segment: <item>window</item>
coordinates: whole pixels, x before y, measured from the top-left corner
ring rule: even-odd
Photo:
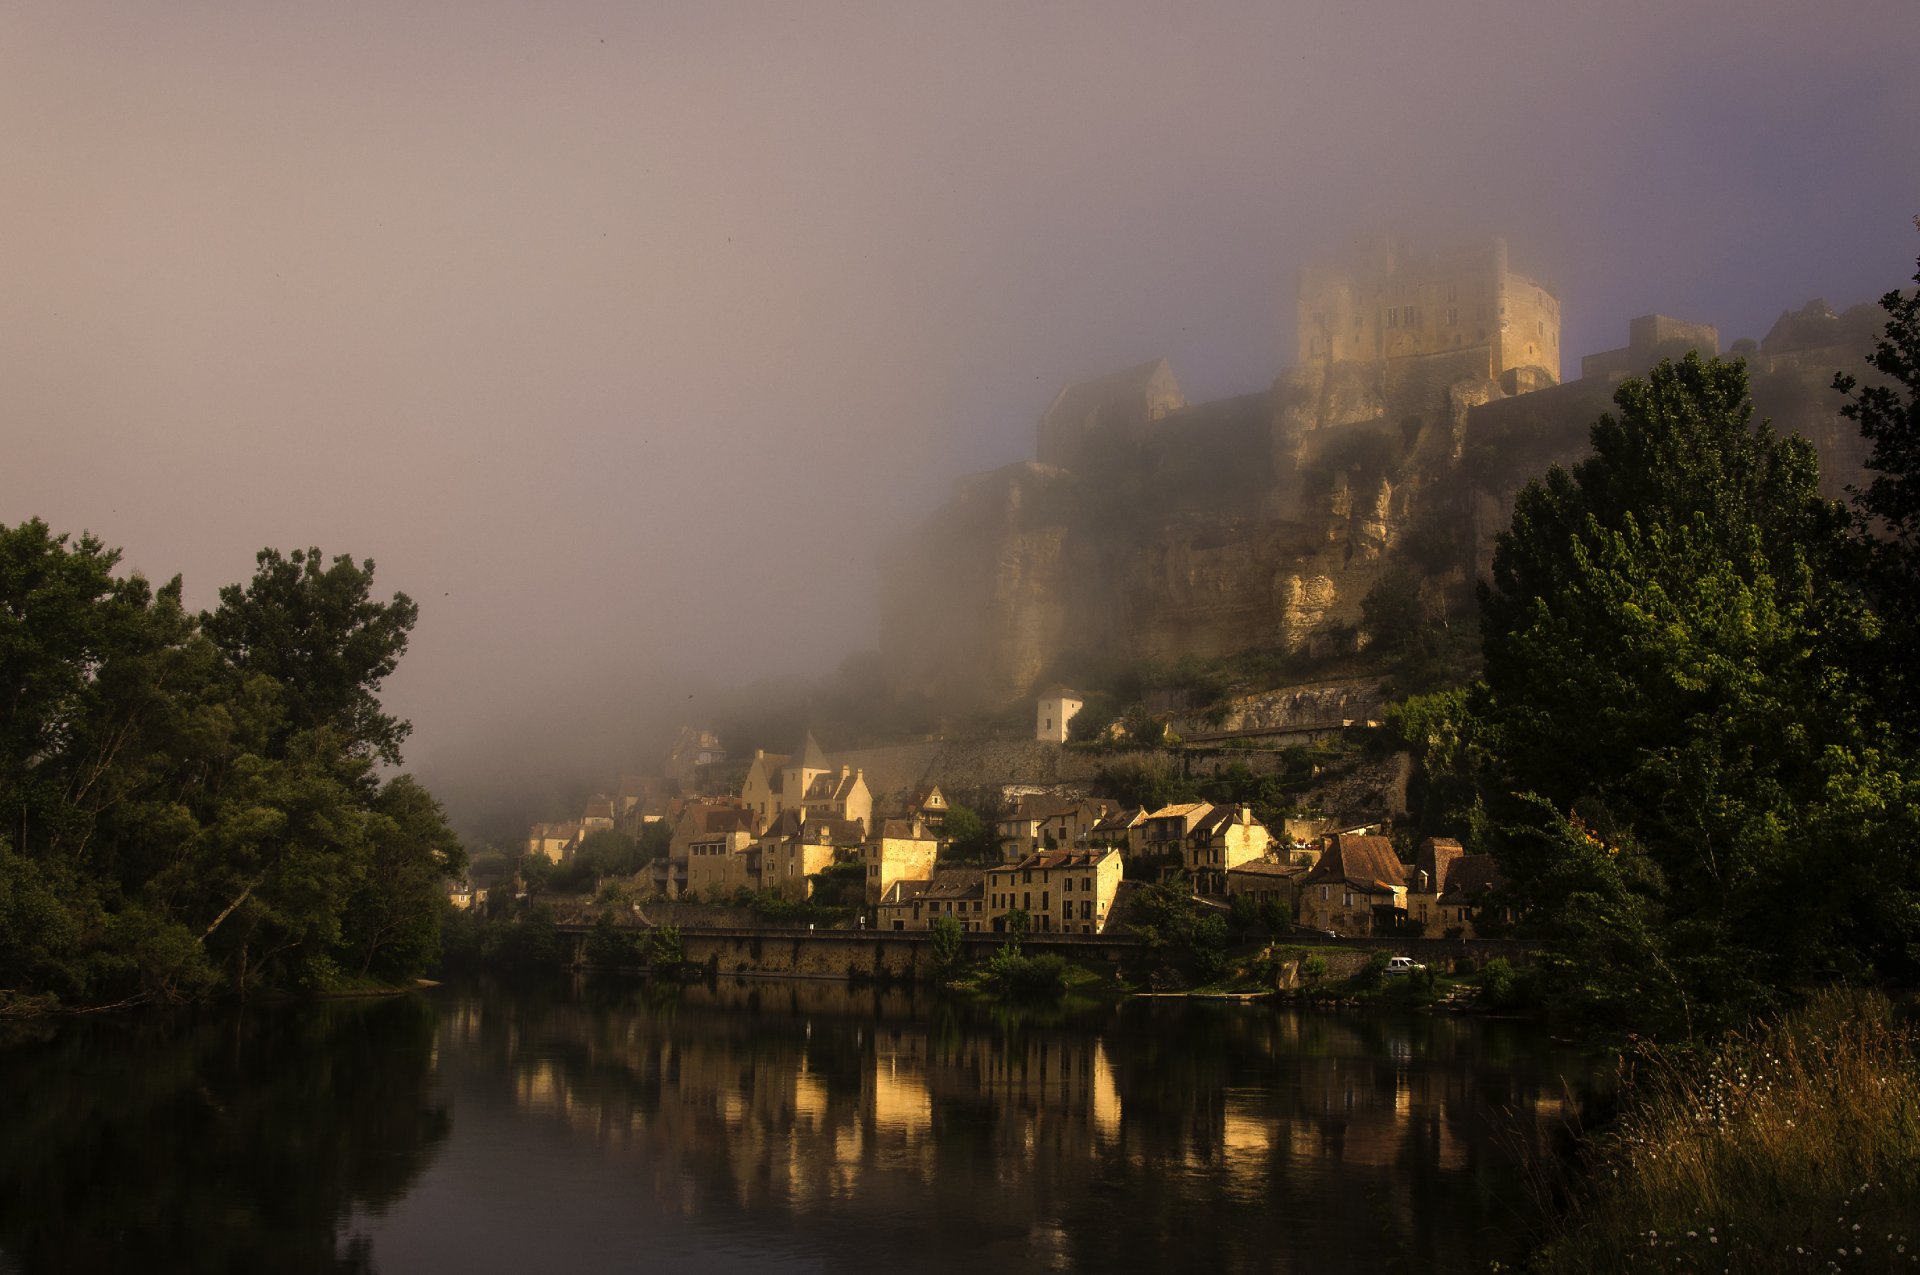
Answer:
[[[1042,911],[1048,910],[1050,906],[1050,892],[1043,889],[1040,906]]]
[[[1447,322],[1448,326],[1457,326],[1458,322],[1458,312],[1457,308],[1449,308],[1447,311]]]
[[[1398,317],[1399,313],[1397,309],[1391,307],[1386,310],[1384,326],[1389,329],[1398,328]]]
[[[1063,892],[1072,892],[1073,888],[1073,879],[1069,877],[1064,880],[1063,888]]]
[[[1410,328],[1415,326],[1415,306],[1408,305],[1403,308],[1403,325]]]

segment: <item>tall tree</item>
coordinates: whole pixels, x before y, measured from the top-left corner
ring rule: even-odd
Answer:
[[[1913,782],[1901,759],[1887,756],[1882,718],[1865,678],[1879,625],[1858,591],[1858,553],[1844,508],[1820,498],[1812,446],[1753,421],[1743,365],[1694,356],[1620,387],[1617,414],[1594,425],[1592,458],[1528,486],[1517,498],[1512,528],[1498,539],[1491,582],[1482,591],[1485,685],[1477,704],[1480,739],[1492,761],[1501,864],[1525,902],[1560,934],[1592,939],[1574,962],[1575,994],[1644,1022],[1649,1010],[1682,1032],[1749,1008],[1782,982],[1816,969],[1913,971],[1920,882],[1898,841],[1913,831]]]
[[[220,591],[220,607],[202,618],[203,629],[239,671],[268,675],[281,686],[285,708],[284,735],[323,727],[338,732],[352,751],[398,765],[400,745],[410,730],[409,724],[384,713],[377,696],[382,682],[397,666],[419,611],[403,592],[382,604],[372,596],[373,560],[357,564],[347,555],[336,556],[328,566],[318,548],[283,555],[269,548],[258,553],[256,573],[248,585],[229,585]]]
[[[1864,536],[1872,569],[1871,586],[1889,627],[1889,659],[1880,663],[1880,674],[1903,727],[1910,736],[1920,736],[1920,680],[1908,656],[1920,631],[1920,287],[1911,294],[1891,290],[1879,302],[1888,315],[1883,334],[1866,360],[1882,379],[1864,386],[1852,374],[1836,373],[1834,387],[1848,397],[1841,415],[1856,422],[1872,448],[1866,464],[1874,476],[1868,486],[1854,495],[1865,521]]]

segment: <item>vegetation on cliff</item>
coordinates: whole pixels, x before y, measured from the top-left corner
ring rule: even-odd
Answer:
[[[435,956],[446,877],[461,866],[462,851],[432,796],[409,776],[380,777],[377,766],[397,764],[408,725],[382,711],[377,691],[404,651],[417,609],[400,593],[383,603],[372,597],[373,564],[307,551],[262,551],[252,581],[222,589],[216,610],[190,615],[177,577],[157,590],[138,575],[115,575],[119,554],[89,535],[73,541],[36,520],[0,529],[0,1011],[330,989],[411,979]]]

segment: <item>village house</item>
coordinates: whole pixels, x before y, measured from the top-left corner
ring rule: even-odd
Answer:
[[[1275,903],[1281,906],[1289,916],[1298,915],[1298,896],[1302,881],[1309,871],[1309,867],[1279,861],[1272,858],[1262,858],[1234,866],[1225,872],[1227,898],[1248,897],[1258,904]]]
[[[1312,928],[1330,930],[1344,936],[1363,936],[1390,929],[1406,915],[1407,867],[1400,862],[1387,837],[1340,833],[1333,835],[1318,862],[1301,880],[1298,921]]]
[[[1102,800],[1038,795],[1021,798],[1013,811],[1001,817],[996,824],[1002,860],[1011,863],[1048,849],[1067,849],[1086,845],[1094,826],[1113,810],[1113,803]]]
[[[578,822],[569,821],[553,823],[537,823],[531,826],[526,849],[528,856],[541,856],[556,864],[568,860],[576,849],[581,838],[581,828]]]
[[[829,771],[813,776],[804,793],[800,807],[812,818],[829,818],[857,823],[864,832],[872,824],[873,800],[864,778],[864,771],[843,766],[834,771]]]
[[[852,820],[813,816],[805,808],[785,810],[758,838],[761,871],[757,889],[774,891],[783,898],[798,902],[810,897],[813,886],[811,877],[845,856],[857,855],[865,838],[863,826]]]
[[[825,756],[809,732],[795,755],[769,754],[757,749],[740,790],[740,804],[753,813],[757,828],[763,828],[783,810],[803,805],[807,794],[815,779],[830,770]]]
[[[922,881],[898,880],[877,905],[877,924],[881,930],[927,930],[942,916],[952,917],[964,932],[984,931],[988,923],[984,903],[984,873],[978,868],[938,868],[929,879]]]
[[[1263,858],[1273,841],[1265,825],[1253,818],[1250,806],[1215,806],[1194,823],[1186,838],[1184,864],[1196,894],[1221,895],[1227,892],[1226,873],[1234,867]]]
[[[743,822],[730,828],[714,829],[689,842],[683,893],[689,897],[720,902],[742,888],[757,891],[760,879],[761,854],[752,834]]]
[[[1207,802],[1174,803],[1148,813],[1134,831],[1129,858],[1185,859],[1187,838],[1197,824],[1213,812],[1213,806]]]
[[[950,804],[937,784],[917,789],[908,794],[903,809],[904,816],[910,819],[917,817],[931,830],[937,833],[943,832]]]
[[[1130,807],[1109,813],[1097,821],[1089,833],[1087,841],[1089,848],[1106,847],[1119,849],[1132,858],[1135,838],[1140,835],[1147,816],[1146,811],[1140,807]]]
[[[1421,841],[1415,851],[1414,861],[1407,878],[1407,908],[1409,921],[1420,928],[1423,933],[1434,935],[1441,931],[1438,913],[1439,899],[1445,892],[1449,870],[1466,852],[1456,839],[1428,837]]]
[[[1031,933],[1103,933],[1122,877],[1123,856],[1115,849],[1042,851],[1011,864],[996,865],[986,871],[986,915],[994,931],[1005,930],[1007,914],[1016,909],[1026,913]]]
[[[704,863],[698,875],[691,870],[696,842],[702,847],[701,859],[714,860],[723,853],[744,853],[753,840],[752,812],[732,803],[712,802],[688,803],[675,829],[666,859],[655,861],[650,868],[650,882],[654,893],[677,899],[735,875],[747,876],[744,861],[737,869],[720,863]]]
[[[880,822],[873,835],[863,847],[862,856],[866,869],[866,902],[876,906],[888,893],[896,882],[904,880],[925,881],[932,877],[939,842],[919,820],[887,819]]]
[[[580,823],[583,838],[594,831],[611,830],[614,826],[615,811],[612,799],[602,795],[597,795],[587,802]]]
[[[1408,918],[1428,936],[1476,938],[1475,918],[1487,904],[1487,896],[1503,884],[1491,854],[1467,854],[1457,840],[1428,837],[1416,850],[1414,864],[1410,872],[1407,898]]]
[[[1065,687],[1055,686],[1040,694],[1036,709],[1036,740],[1063,744],[1068,738],[1069,721],[1084,707],[1084,698],[1078,692]]]

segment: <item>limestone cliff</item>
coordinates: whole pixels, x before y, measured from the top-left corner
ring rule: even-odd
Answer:
[[[1490,375],[1485,350],[1470,348],[1371,361],[1323,359],[1284,374],[1265,392],[1165,411],[1164,404],[1112,414],[1133,424],[1109,437],[1086,434],[1074,469],[1028,462],[969,478],[886,565],[881,648],[896,684],[955,703],[992,706],[1026,694],[1061,653],[1076,650],[1136,661],[1353,639],[1362,600],[1388,563],[1403,563],[1436,588],[1464,592],[1489,560],[1493,537],[1509,520],[1513,494],[1527,480],[1585,453],[1588,426],[1607,409],[1619,380],[1688,345],[1718,350],[1714,330],[1651,316],[1634,322],[1630,346],[1587,359],[1590,374],[1559,386],[1533,368]],[[1816,303],[1784,316],[1763,343],[1742,343],[1752,362],[1756,409],[1816,442],[1831,493],[1859,480],[1863,449],[1827,384],[1838,367],[1858,368],[1876,327],[1863,306],[1839,316]]]

